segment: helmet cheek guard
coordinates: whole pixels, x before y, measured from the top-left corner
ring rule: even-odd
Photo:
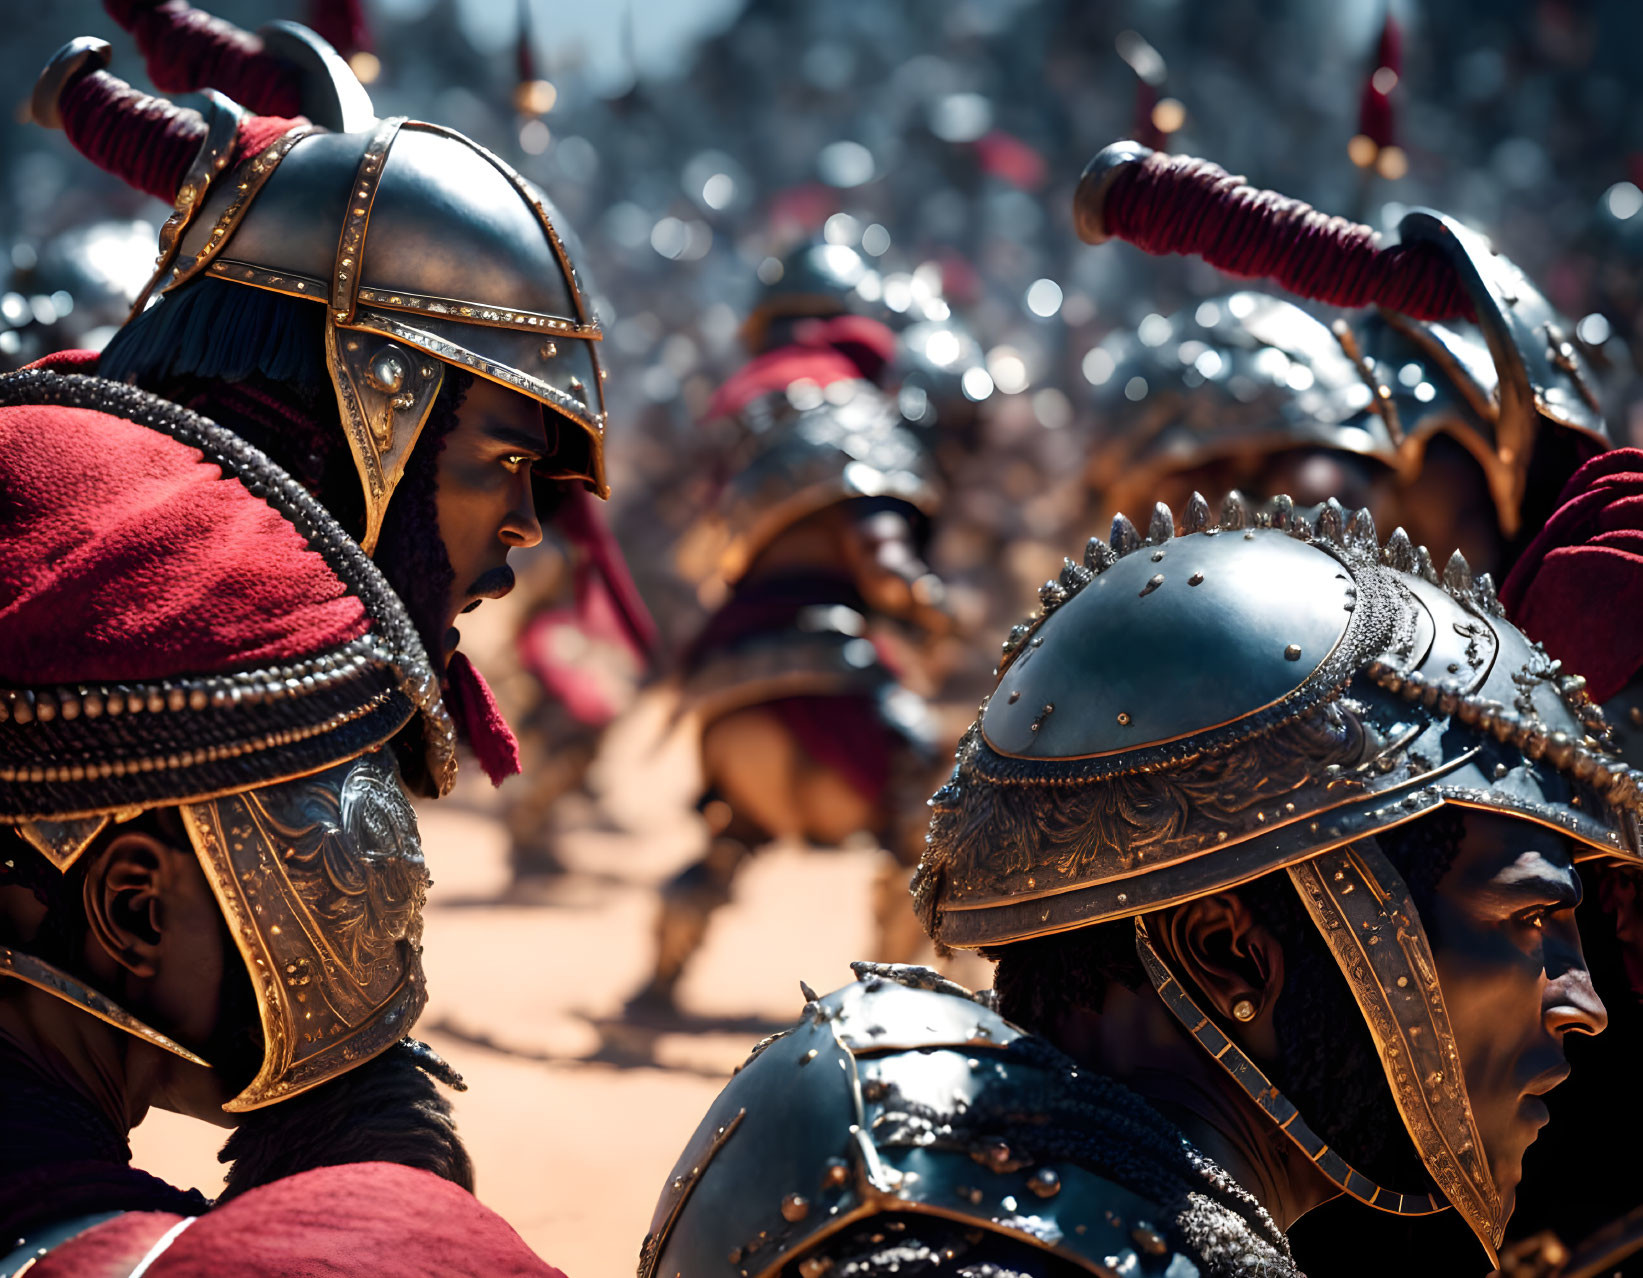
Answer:
[[[256,1073],[224,1107],[235,1113],[283,1100],[364,1063],[405,1036],[425,1003],[419,936],[428,876],[400,768],[423,775],[432,794],[446,794],[455,780],[455,733],[434,668],[402,604],[353,538],[300,485],[229,431],[153,395],[100,379],[30,370],[0,380],[0,411],[57,411],[79,428],[51,445],[65,472],[83,476],[101,455],[141,458],[128,475],[166,475],[165,501],[129,477],[96,486],[107,521],[82,521],[80,553],[88,563],[108,554],[116,570],[35,578],[19,599],[25,614],[83,619],[80,636],[11,673],[0,693],[0,825],[13,827],[60,873],[68,873],[106,831],[150,809],[176,810],[249,975],[265,1045]],[[194,1064],[218,1066],[39,955],[0,946],[0,975],[28,983]],[[5,532],[17,557],[39,557],[61,519],[62,498],[42,496],[9,512]],[[28,431],[11,430],[0,468],[9,479],[37,472],[25,450]],[[149,545],[131,540],[129,523],[137,517],[194,533]],[[194,590],[237,602],[237,607],[167,612],[156,600],[197,599]],[[13,651],[42,649],[15,614],[7,638]]]

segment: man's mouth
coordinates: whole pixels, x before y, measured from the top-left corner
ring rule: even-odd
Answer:
[[[1571,1072],[1571,1067],[1565,1062],[1560,1062],[1536,1075],[1523,1090],[1525,1097],[1537,1097],[1548,1093],[1566,1080]]]
[[[513,570],[508,565],[504,564],[486,571],[470,585],[466,593],[473,601],[463,608],[464,612],[469,611],[484,599],[498,599],[510,593],[515,588],[516,580]]]
[[[510,593],[516,585],[515,573],[508,565],[504,564],[486,571],[476,578],[464,593],[465,601],[458,609],[459,615],[474,612],[485,599],[499,599]]]

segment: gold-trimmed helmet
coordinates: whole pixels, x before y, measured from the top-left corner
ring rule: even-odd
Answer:
[[[1441,572],[1399,529],[1382,547],[1369,514],[1328,503],[1311,516],[1282,497],[1260,512],[1230,499],[1218,522],[1196,494],[1177,521],[1158,504],[1144,533],[1124,517],[1041,590],[1042,610],[1010,633],[995,689],[961,743],[952,780],[936,796],[928,847],[914,883],[917,912],[937,942],[974,949],[1135,917],[1139,956],[1162,1000],[1267,1115],[1344,1191],[1385,1211],[1419,1215],[1453,1205],[1493,1254],[1503,1236],[1506,1212],[1479,1139],[1427,940],[1406,884],[1371,836],[1446,805],[1504,813],[1554,829],[1575,842],[1578,858],[1643,859],[1643,785],[1609,747],[1608,727],[1583,685],[1505,620],[1486,573],[1474,578],[1458,553]],[[1141,916],[1285,869],[1343,972],[1377,1046],[1390,1090],[1437,1192],[1380,1186],[1346,1162],[1202,1010],[1150,942]]]
[[[440,699],[438,678],[403,606],[358,545],[300,485],[229,431],[153,395],[101,379],[29,370],[0,379],[0,535],[8,549],[0,585],[0,824],[11,827],[64,875],[110,830],[152,808],[177,811],[254,989],[265,1049],[258,1070],[224,1108],[239,1113],[287,1098],[367,1061],[406,1035],[426,1001],[421,964],[421,909],[429,882],[402,773],[443,794],[454,780],[454,729]],[[0,948],[0,977],[21,980],[195,1064],[217,1065],[174,1037],[38,953],[24,936]]]
[[[507,386],[541,402],[551,448],[538,470],[547,479],[580,481],[601,497],[608,495],[602,454],[606,420],[598,346],[603,334],[583,283],[568,229],[546,196],[502,159],[453,129],[400,117],[376,119],[357,80],[303,101],[321,120],[249,117],[225,97],[208,91],[208,120],[137,94],[106,73],[110,48],[99,40],[78,40],[64,47],[42,74],[33,103],[38,121],[63,127],[77,148],[147,189],[172,186],[176,208],[162,232],[158,268],[145,296],[160,298],[205,277],[326,306],[326,357],[340,412],[364,491],[366,526],[360,544],[373,551],[391,497],[435,401],[447,364]],[[198,145],[186,170],[165,179],[138,146],[110,149],[104,139],[123,130],[160,151],[192,133]],[[335,53],[315,57],[305,74],[352,78]],[[324,42],[304,31],[310,50]]]
[[[802,377],[781,389],[758,396],[729,415],[739,435],[733,450],[733,472],[720,491],[714,508],[697,524],[696,558],[724,583],[738,582],[773,542],[803,520],[829,508],[856,501],[880,502],[915,515],[922,533],[941,506],[942,493],[930,455],[883,391],[864,379],[850,377],[822,384]]]

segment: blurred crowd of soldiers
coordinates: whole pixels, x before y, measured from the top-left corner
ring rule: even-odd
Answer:
[[[1351,82],[1307,63],[1307,52],[1342,37],[1335,18],[1300,3],[1255,23],[1225,5],[1199,30],[1177,5],[1157,5],[1144,40],[1105,7],[1041,2],[819,6],[753,1],[676,78],[599,100],[545,53],[549,32],[521,7],[512,100],[485,102],[481,55],[428,37],[456,21],[447,4],[376,33],[380,61],[358,27],[331,32],[355,69],[381,70],[380,111],[445,84],[443,120],[499,145],[582,228],[583,281],[554,239],[582,325],[558,337],[566,346],[602,328],[609,389],[596,362],[566,381],[554,340],[500,378],[551,407],[575,394],[592,453],[550,479],[578,487],[540,520],[553,546],[523,571],[527,601],[502,699],[522,735],[524,774],[504,794],[518,889],[562,872],[559,838],[611,727],[642,693],[666,690],[673,729],[698,741],[700,849],[658,894],[652,972],[627,1014],[667,1023],[683,977],[747,860],[771,843],[877,847],[873,959],[908,965],[942,943],[975,948],[1028,933],[944,937],[939,903],[912,908],[908,878],[952,871],[940,821],[1031,748],[982,757],[981,741],[1050,742],[1059,693],[1013,727],[1001,702],[960,741],[975,706],[1044,639],[1039,627],[1116,562],[1207,530],[1274,530],[1381,555],[1386,566],[1484,612],[1560,511],[1572,476],[1639,429],[1643,192],[1624,165],[1624,71],[1607,67],[1602,18],[1565,4],[1528,5],[1526,25],[1452,7],[1365,25]],[[92,194],[58,201],[68,211],[121,206],[119,219],[71,217],[14,198],[8,280],[0,301],[0,361],[14,369],[63,348],[102,349],[146,289],[159,227],[152,207]],[[1255,182],[1349,217],[1317,233],[1339,257],[1308,259],[1272,226],[1309,213],[1178,154],[1258,136],[1243,158]],[[1442,267],[1443,285],[1345,287],[1349,253],[1385,254]],[[483,733],[489,695],[475,675],[445,696],[493,780],[511,769]],[[1169,200],[1130,194],[1144,180],[1200,203],[1193,228],[1258,207],[1269,222],[1217,238],[1170,225]],[[1579,1238],[1619,1213],[1612,1194],[1577,1222],[1526,1190],[1514,1238],[1544,1226]],[[662,1272],[715,1231],[667,1219],[648,1243],[643,1272]],[[1070,201],[1064,191],[1099,139],[1125,134],[1138,144],[1102,155]],[[1243,1245],[1285,1274],[1293,1259],[1255,1223]],[[1492,1250],[1506,1227],[1486,1201],[1464,1219]],[[1620,744],[1639,721],[1628,686],[1608,707]],[[858,1240],[860,1273],[895,1272],[879,1243]],[[1638,1015],[1611,1008],[1609,1043],[1636,1041]],[[1597,1116],[1570,1109],[1571,1140],[1590,1139]],[[1594,819],[1575,798],[1556,810],[1563,825]],[[1126,238],[1154,255],[1074,245]],[[587,498],[618,488],[609,521]],[[1525,1273],[1562,1264],[1528,1248]],[[1348,1273],[1338,1258],[1311,1261],[1315,1273]],[[1419,1236],[1434,1257],[1456,1240]]]

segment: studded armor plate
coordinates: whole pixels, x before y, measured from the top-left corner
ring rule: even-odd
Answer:
[[[639,1278],[768,1278],[816,1253],[850,1223],[886,1214],[928,1214],[997,1233],[1101,1278],[1192,1278],[1199,1269],[1166,1243],[1160,1207],[1073,1160],[1017,1157],[994,1141],[972,1141],[945,1125],[983,1093],[1030,1096],[1042,1085],[1040,1064],[1006,1051],[1024,1035],[976,997],[925,969],[854,965],[862,980],[807,1004],[799,1024],[760,1045],[714,1103],[670,1175],[643,1248]]]

